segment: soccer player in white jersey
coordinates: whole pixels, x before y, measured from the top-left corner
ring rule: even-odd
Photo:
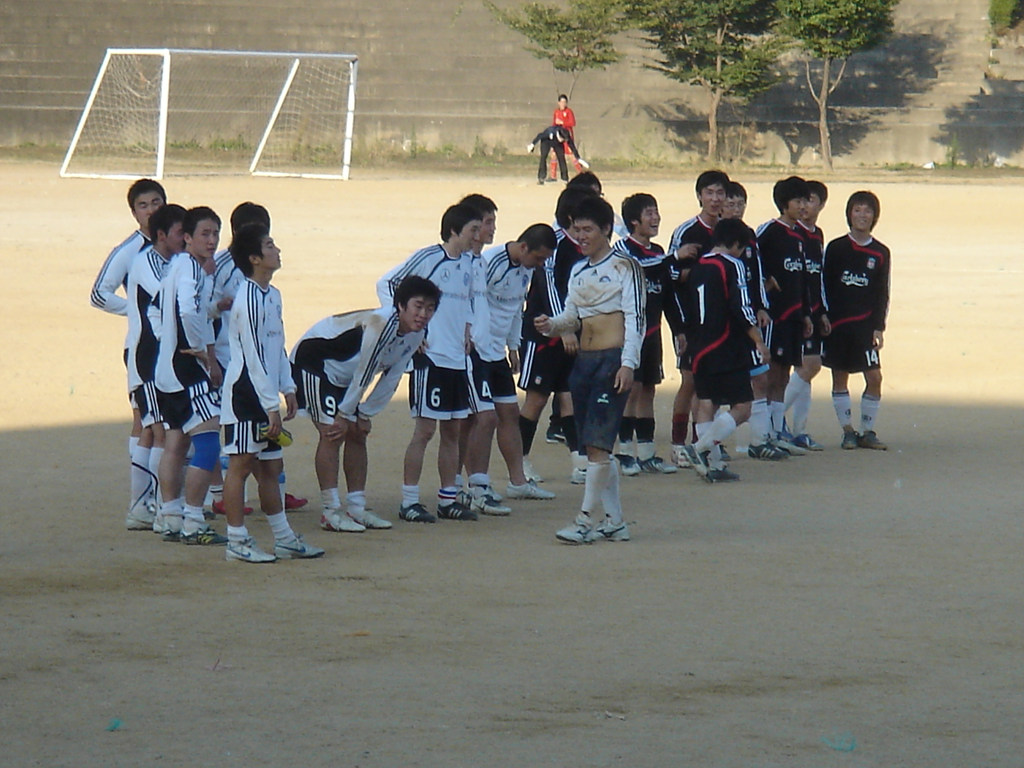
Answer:
[[[159,468],[162,499],[157,526],[168,541],[183,541],[188,544],[223,544],[226,540],[205,523],[203,503],[220,456],[219,429],[219,398],[216,391],[221,382],[222,373],[213,355],[213,329],[208,307],[210,293],[208,276],[219,239],[221,220],[211,208],[201,206],[187,210],[182,226],[186,250],[173,258],[162,281],[159,295],[161,322],[155,380],[160,413],[165,425],[165,449]],[[186,472],[182,499],[182,471],[190,445],[194,454]]]
[[[129,530],[152,530],[155,516],[151,500],[156,498],[157,477],[148,470],[149,452],[154,449],[163,452],[164,434],[156,393],[155,377],[160,327],[159,297],[161,282],[171,258],[184,249],[183,222],[186,211],[181,205],[165,204],[149,217],[153,245],[131,263],[127,278],[128,343],[126,360],[129,393],[138,409],[142,424],[142,432],[138,443],[139,457],[132,471],[132,499],[125,523]]]
[[[623,518],[619,488],[619,470],[612,452],[640,356],[645,327],[646,290],[641,266],[632,258],[612,252],[610,241],[615,215],[610,205],[601,198],[586,198],[572,212],[573,223],[584,258],[573,267],[564,311],[554,317],[540,316],[534,320],[536,329],[548,336],[580,329],[580,350],[570,378],[570,386],[581,445],[585,448],[588,460],[584,494],[580,512],[572,525],[556,532],[559,541],[575,544],[589,543],[602,538],[612,541],[629,541],[629,529]],[[595,526],[593,517],[599,506],[603,508],[605,519]]]
[[[403,279],[395,291],[393,307],[361,310],[330,316],[314,324],[294,346],[290,358],[299,409],[309,415],[320,436],[314,461],[322,499],[321,529],[340,532],[361,532],[367,529],[389,529],[393,524],[366,510],[366,486],[368,470],[367,438],[371,430],[371,420],[387,406],[399,385],[407,364],[424,341],[428,324],[440,300],[440,291],[431,281],[412,274]],[[344,511],[338,489],[339,454],[342,443],[344,447],[344,465],[347,493]],[[372,391],[366,394],[378,374],[377,382]]]
[[[556,242],[554,230],[547,224],[535,224],[528,228],[514,241],[484,251],[481,257],[483,282],[476,300],[483,308],[474,315],[472,331],[473,350],[470,355],[472,379],[471,397],[476,414],[465,462],[468,471],[473,510],[489,514],[507,514],[509,510],[493,498],[488,471],[492,440],[496,430],[498,447],[506,464],[509,478],[506,494],[509,499],[553,499],[555,494],[540,488],[524,474],[523,447],[519,424],[520,413],[514,378],[519,366],[518,352],[520,343],[524,302],[534,269],[542,266],[555,250]]]
[[[214,319],[214,328],[216,336],[215,355],[222,370],[226,370],[230,357],[229,328],[232,302],[239,288],[245,282],[245,277],[235,265],[228,248],[224,248],[214,256],[214,266],[212,296],[209,309]],[[271,222],[268,210],[260,204],[247,201],[237,205],[232,212],[230,219],[232,235],[248,224],[261,224],[270,230]],[[297,497],[285,491],[284,506],[286,511],[299,510],[308,503],[308,499]],[[223,514],[222,487],[210,487],[214,498],[211,507],[216,514]],[[247,508],[246,515],[252,510]]]
[[[231,309],[230,334],[230,362],[224,378],[221,421],[224,426],[224,450],[230,459],[224,481],[224,501],[227,523],[226,559],[254,563],[272,562],[279,558],[310,558],[322,556],[325,550],[308,544],[291,529],[283,508],[278,479],[284,468],[281,445],[282,423],[295,417],[297,401],[285,345],[281,293],[270,284],[274,274],[281,266],[281,253],[265,226],[254,224],[243,227],[234,235],[230,248],[235,264],[247,279],[237,293]],[[258,547],[246,528],[244,514],[244,484],[249,475],[256,476],[261,506],[275,538],[274,553],[269,553]],[[281,416],[281,394],[285,398],[286,414]]]
[[[112,314],[125,316],[127,312],[127,299],[117,294],[118,289],[126,289],[128,271],[133,260],[147,251],[150,245],[148,223],[150,215],[165,203],[166,195],[163,187],[156,180],[142,178],[135,181],[128,189],[127,202],[138,227],[121,243],[112,250],[103,264],[93,284],[90,295],[90,302],[92,306]],[[156,477],[159,460],[162,450],[147,449],[141,446],[142,424],[139,410],[130,398],[133,415],[133,420],[129,439],[130,485],[133,489],[143,482]],[[149,508],[154,508],[157,500],[155,494],[147,501]],[[129,496],[134,501],[134,489]]]
[[[457,499],[458,445],[461,421],[469,415],[469,387],[466,366],[472,310],[471,299],[473,274],[470,250],[482,224],[480,213],[474,207],[456,204],[447,209],[441,219],[441,244],[420,249],[404,262],[390,270],[377,283],[377,292],[382,306],[392,306],[395,289],[406,276],[413,274],[429,279],[440,288],[443,300],[433,318],[425,352],[414,354],[410,391],[411,414],[415,422],[413,435],[405,453],[400,518],[409,522],[433,523],[437,520],[420,501],[419,483],[426,447],[437,430],[441,433],[438,454],[439,487],[437,517],[458,521],[477,520],[477,514]]]

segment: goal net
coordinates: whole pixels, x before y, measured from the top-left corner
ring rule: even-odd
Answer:
[[[62,164],[61,177],[130,178],[203,173],[239,173],[345,179],[349,178],[358,57],[353,55],[169,49],[108,49]]]

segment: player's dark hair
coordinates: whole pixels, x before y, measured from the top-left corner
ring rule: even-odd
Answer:
[[[544,248],[554,250],[557,246],[557,239],[553,228],[547,224],[539,223],[530,226],[517,238],[517,242],[523,243],[527,246],[527,250],[532,252]]]
[[[248,224],[261,224],[270,229],[271,227],[271,221],[269,212],[264,206],[248,201],[237,205],[232,212],[230,218],[230,225],[232,233],[236,232],[242,227]]]
[[[585,198],[572,210],[571,215],[573,222],[588,220],[593,222],[610,238],[615,221],[615,214],[611,205],[602,198],[592,195]]]
[[[828,192],[827,187],[823,182],[816,180],[807,180],[808,194],[813,194],[817,196],[823,206],[826,201],[828,198]]]
[[[462,204],[456,204],[449,207],[442,216],[440,233],[442,242],[447,242],[452,236],[461,233],[467,224],[475,220],[479,221],[482,217],[481,213],[474,207]]]
[[[851,219],[852,208],[857,205],[868,205],[872,210],[874,214],[873,220],[871,226],[872,231],[880,217],[880,202],[877,196],[873,192],[862,190],[853,193],[848,200],[846,208],[846,219],[849,226],[852,226]]]
[[[243,226],[233,234],[233,238],[229,248],[234,264],[246,277],[251,277],[254,271],[254,267],[250,260],[250,256],[261,256],[263,241],[270,233],[268,228],[262,224],[256,223]]]
[[[183,223],[183,231],[189,235],[193,235],[199,222],[206,220],[211,220],[216,222],[217,226],[221,227],[221,219],[212,208],[205,206],[198,206],[187,210]]]
[[[491,214],[496,214],[498,210],[497,206],[493,200],[479,193],[473,193],[468,195],[458,202],[461,205],[467,205],[477,209],[481,217]]]
[[[155,192],[159,194],[163,202],[166,202],[166,193],[162,185],[158,182],[152,179],[146,178],[141,178],[132,183],[127,194],[127,199],[129,207],[133,209],[137,198],[144,194]]]
[[[702,172],[696,180],[695,189],[699,201],[702,190],[706,188],[717,184],[722,186],[723,190],[729,182],[729,177],[724,171],[712,169]]]
[[[164,205],[158,209],[150,216],[148,228],[150,232],[151,240],[156,243],[158,232],[163,232],[167,235],[176,223],[183,222],[186,214],[186,209],[180,205],[171,203]]]
[[[567,188],[574,187],[584,187],[590,189],[600,195],[603,189],[601,181],[595,173],[588,171],[583,173],[578,174],[566,183]]]
[[[421,297],[427,301],[433,301],[436,307],[441,301],[441,292],[438,286],[428,279],[415,275],[408,275],[396,287],[393,298],[393,307],[398,308],[404,308],[412,298]]]
[[[741,198],[746,202],[748,199],[747,193],[743,185],[738,182],[730,180],[725,187],[726,198]]]
[[[571,182],[560,194],[556,204],[555,215],[556,223],[563,229],[568,229],[572,221],[572,212],[582,200],[592,197],[599,197],[590,186],[572,186]]]
[[[560,100],[565,99],[568,103],[568,97],[566,94],[562,93],[561,95],[560,93],[557,100],[560,101]]]
[[[777,208],[781,214],[793,199],[806,199],[809,193],[809,189],[806,181],[800,177],[796,176],[790,176],[777,182],[774,186],[773,191],[773,199]]]
[[[621,212],[623,220],[629,232],[632,233],[635,229],[641,218],[644,210],[650,207],[657,208],[658,204],[655,197],[647,193],[636,193],[624,199],[621,206]]]
[[[712,235],[712,245],[730,248],[738,244],[746,244],[750,237],[750,230],[740,219],[726,219],[722,218],[716,225]]]

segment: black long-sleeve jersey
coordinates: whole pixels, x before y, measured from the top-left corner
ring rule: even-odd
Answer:
[[[756,317],[750,304],[744,272],[746,267],[739,260],[723,253],[709,253],[701,258],[691,269],[687,283],[691,288],[696,300],[697,322],[689,333],[688,342],[693,352],[693,373],[722,373],[750,368],[751,341],[747,331],[756,325]]]
[[[825,251],[822,267],[822,298],[832,329],[849,323],[868,322],[873,331],[885,331],[889,305],[890,287],[890,251],[885,245],[874,239],[863,245],[856,243],[848,234],[830,242]]]
[[[757,238],[765,280],[775,279],[779,288],[769,293],[769,313],[774,321],[791,319],[799,320],[810,314],[806,281],[804,253],[804,238],[798,229],[788,226],[777,218],[762,225],[757,232]]]
[[[690,268],[702,256],[711,250],[713,241],[713,227],[709,227],[699,216],[695,216],[675,229],[671,237],[669,250],[672,255],[671,269],[675,286],[674,295],[677,313],[681,321],[679,328],[672,328],[674,334],[686,331],[692,324],[695,311],[694,298],[684,279],[681,281],[682,273]],[[698,255],[692,259],[678,260],[675,255],[680,246],[696,243],[699,247]],[[672,321],[671,316],[667,316],[671,327]]]
[[[663,315],[667,318],[671,328],[681,327],[682,320],[678,313],[678,307],[673,298],[674,284],[671,269],[671,259],[660,245],[653,243],[648,248],[629,236],[616,242],[613,251],[631,257],[638,262],[643,270],[646,286],[646,326],[645,337],[660,330]]]
[[[802,223],[798,221],[799,231],[804,235],[805,245],[804,251],[808,298],[811,316],[817,319],[824,311],[821,299],[821,268],[825,243],[823,230],[817,226],[812,230]]]
[[[564,308],[572,266],[583,257],[577,243],[566,235],[561,238],[553,255],[546,260],[542,268],[535,269],[527,295],[522,325],[523,330],[522,339],[544,344],[551,341],[533,327],[533,319],[541,315],[552,317],[561,313]]]

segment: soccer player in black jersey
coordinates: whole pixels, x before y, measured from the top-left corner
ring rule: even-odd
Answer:
[[[750,414],[752,397],[750,370],[753,351],[757,360],[767,359],[768,352],[757,324],[757,319],[749,300],[743,255],[749,243],[749,228],[739,219],[722,219],[715,228],[713,249],[691,267],[688,282],[695,295],[695,321],[689,337],[693,358],[693,372],[698,402],[696,417],[697,442],[684,448],[694,469],[709,482],[736,480],[738,476],[728,470],[721,457],[720,446]],[[722,405],[729,405],[729,411],[715,412]]]
[[[687,350],[686,327],[692,320],[692,295],[685,283],[689,266],[712,248],[712,232],[721,217],[725,200],[725,188],[729,181],[727,174],[717,170],[707,170],[698,176],[695,186],[698,201],[702,207],[699,214],[677,227],[670,240],[669,252],[674,260],[673,275],[676,281],[675,299],[682,325],[671,328],[677,348],[681,382],[673,403],[672,430],[673,460],[679,467],[690,466],[681,447],[686,440],[694,393],[691,366],[692,357]],[[671,326],[674,317],[667,316]]]
[[[811,401],[811,382],[821,370],[821,336],[820,331],[823,308],[821,301],[821,264],[824,247],[824,234],[816,222],[827,200],[828,194],[827,188],[821,181],[809,180],[807,184],[809,192],[804,214],[798,222],[799,230],[804,236],[804,256],[811,317],[813,325],[812,335],[804,340],[802,363],[793,371],[785,392],[785,410],[793,409],[791,428],[783,434],[783,438],[806,450],[819,451],[824,448],[807,433],[807,424]]]
[[[616,243],[612,251],[628,255],[638,262],[644,273],[647,293],[646,308],[646,327],[640,358],[640,363],[620,427],[619,438],[621,454],[617,454],[624,475],[635,475],[641,472],[671,474],[677,470],[675,463],[666,463],[656,454],[654,442],[655,426],[654,403],[656,387],[664,379],[661,328],[663,306],[674,290],[670,261],[663,248],[652,240],[658,233],[661,219],[656,198],[649,194],[637,193],[626,198],[621,205],[622,215],[630,234]],[[667,306],[669,313],[677,311],[675,301],[668,301]],[[677,326],[681,320],[677,317],[673,324]]]
[[[804,239],[797,222],[805,213],[808,188],[804,179],[794,176],[778,181],[773,188],[773,198],[779,212],[778,217],[762,225],[756,233],[770,302],[769,312],[772,322],[766,330],[765,340],[771,354],[768,376],[768,394],[771,431],[767,441],[792,454],[801,454],[807,451],[780,438],[784,419],[784,397],[792,366],[799,366],[802,360],[803,342],[812,332],[804,257]],[[754,435],[749,451],[754,458],[762,451],[764,436]]]
[[[883,450],[888,447],[876,436],[875,425],[880,404],[882,378],[879,353],[883,346],[889,304],[890,282],[890,253],[887,247],[873,238],[872,232],[881,212],[878,197],[868,191],[857,191],[848,199],[845,216],[850,227],[849,234],[830,242],[826,248],[822,269],[822,298],[826,310],[822,318],[823,363],[832,370],[832,395],[834,408],[843,430],[842,449],[858,447]],[[861,399],[861,434],[852,427],[852,406],[847,380],[851,372],[863,372],[866,386]]]

